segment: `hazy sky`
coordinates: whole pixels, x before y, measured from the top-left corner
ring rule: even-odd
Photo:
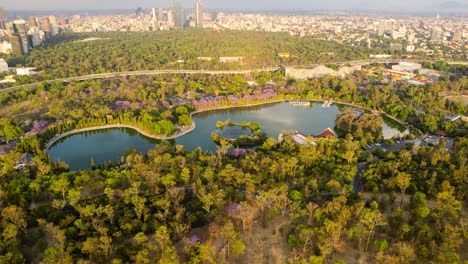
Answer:
[[[433,11],[437,12],[441,3],[450,2],[464,3],[468,0],[362,0],[262,0],[202,0],[206,8],[219,9],[235,9],[258,10],[297,10],[302,11],[324,9],[342,10],[351,8],[365,10],[372,9],[398,11],[405,11],[421,12]],[[167,7],[172,4],[173,0],[0,0],[0,5],[6,9],[15,10],[45,10],[96,9],[132,9],[140,6],[144,8],[157,7]],[[182,0],[185,8],[192,8],[194,4],[195,0]]]

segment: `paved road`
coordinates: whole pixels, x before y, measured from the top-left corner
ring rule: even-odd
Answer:
[[[339,62],[325,62],[320,64],[324,64],[331,64],[342,65],[349,64],[353,66],[354,65],[366,65],[374,63],[392,64],[397,63],[403,62],[414,63],[430,62],[434,63],[439,61],[429,60],[407,59],[394,59],[390,58],[386,59],[379,59],[374,59],[358,60]],[[444,61],[446,62],[450,65],[468,65],[468,61]],[[310,65],[296,65],[286,66],[289,67],[311,67],[315,66],[319,64],[312,64]]]
[[[280,69],[280,67],[270,67],[268,68],[263,68],[247,70],[220,71],[204,70],[156,70],[138,71],[120,72],[97,74],[87,75],[83,76],[71,77],[53,80],[22,85],[8,88],[0,90],[0,94],[15,91],[21,89],[32,88],[40,84],[45,82],[50,84],[56,82],[70,82],[87,80],[94,79],[103,79],[107,78],[128,76],[147,75],[174,74],[196,74],[219,75],[236,74],[240,75],[255,72],[269,72],[276,71]]]
[[[67,82],[80,81],[92,79],[101,79],[106,78],[127,76],[146,75],[173,74],[203,74],[214,75],[237,74],[247,74],[253,72],[258,72],[277,71],[283,67],[269,67],[267,68],[245,70],[223,71],[201,70],[156,70],[138,71],[120,72],[97,74],[65,78],[47,81],[43,81],[47,83],[62,82]],[[335,62],[323,63],[326,64],[334,64],[341,65],[345,64],[356,65],[365,65],[373,63],[388,63],[411,62],[417,63],[426,61],[433,62],[436,61],[424,60],[402,59],[371,59],[367,60],[358,60],[342,62]],[[21,89],[32,88],[44,82],[37,82],[8,88],[0,90],[0,94],[15,91]],[[448,64],[459,64],[468,65],[468,61],[447,61]],[[292,65],[286,67],[311,67],[319,64],[313,65]]]
[[[361,183],[362,185],[361,175],[367,168],[367,162],[362,162],[357,164],[357,169],[358,169],[357,173],[354,178],[353,183],[353,191],[356,193],[361,192]]]

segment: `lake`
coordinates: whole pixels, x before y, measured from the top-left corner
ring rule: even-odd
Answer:
[[[261,124],[261,129],[269,137],[277,138],[283,130],[297,130],[307,135],[318,135],[328,127],[333,128],[337,115],[341,114],[344,106],[334,105],[330,107],[322,107],[320,103],[314,103],[309,107],[302,107],[294,106],[287,102],[248,107],[208,111],[196,114],[192,117],[196,125],[195,131],[171,141],[171,143],[184,146],[186,150],[191,151],[199,147],[206,151],[216,151],[217,147],[210,134],[217,131],[216,122],[230,120],[236,123],[249,122]],[[125,154],[127,149],[135,149],[144,154],[162,141],[148,138],[131,129],[118,128],[88,132],[71,135],[60,140],[51,147],[48,152],[53,160],[67,162],[72,170],[83,170],[91,168],[91,159],[94,159],[95,164],[100,165],[110,161],[119,161]],[[402,133],[406,129],[391,119],[384,118],[383,134],[386,139]]]

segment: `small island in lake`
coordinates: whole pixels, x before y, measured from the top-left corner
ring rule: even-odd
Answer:
[[[211,134],[212,139],[217,143],[220,143],[221,139],[227,140],[237,147],[252,147],[260,145],[265,141],[266,135],[261,131],[259,123],[244,123],[246,122],[239,123],[235,123],[228,120],[226,121],[218,121],[216,125],[217,130]]]

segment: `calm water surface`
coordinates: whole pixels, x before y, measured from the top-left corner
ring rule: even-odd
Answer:
[[[252,129],[248,128],[249,127],[235,126],[224,126],[224,127],[220,129],[216,129],[214,133],[222,137],[233,140],[238,138],[241,136],[252,136],[253,134]]]
[[[262,131],[269,137],[277,138],[282,130],[297,130],[307,135],[317,135],[329,127],[333,129],[336,116],[342,113],[340,106],[334,105],[325,109],[320,103],[315,103],[310,107],[295,107],[288,103],[276,103],[266,105],[244,108],[237,108],[205,112],[194,115],[193,119],[196,124],[196,129],[191,133],[171,141],[173,144],[184,145],[186,150],[191,151],[199,147],[206,151],[216,151],[216,145],[211,138],[211,133],[216,131],[216,121],[225,121],[229,119],[233,122],[238,123],[247,122],[260,123]],[[53,160],[60,160],[69,164],[72,170],[90,169],[91,159],[98,165],[110,161],[117,161],[124,156],[127,149],[135,149],[145,154],[161,141],[145,137],[133,130],[119,128],[89,132],[72,135],[59,141],[50,148],[49,153]],[[383,131],[385,138],[390,138],[405,130],[396,124],[385,119]]]

